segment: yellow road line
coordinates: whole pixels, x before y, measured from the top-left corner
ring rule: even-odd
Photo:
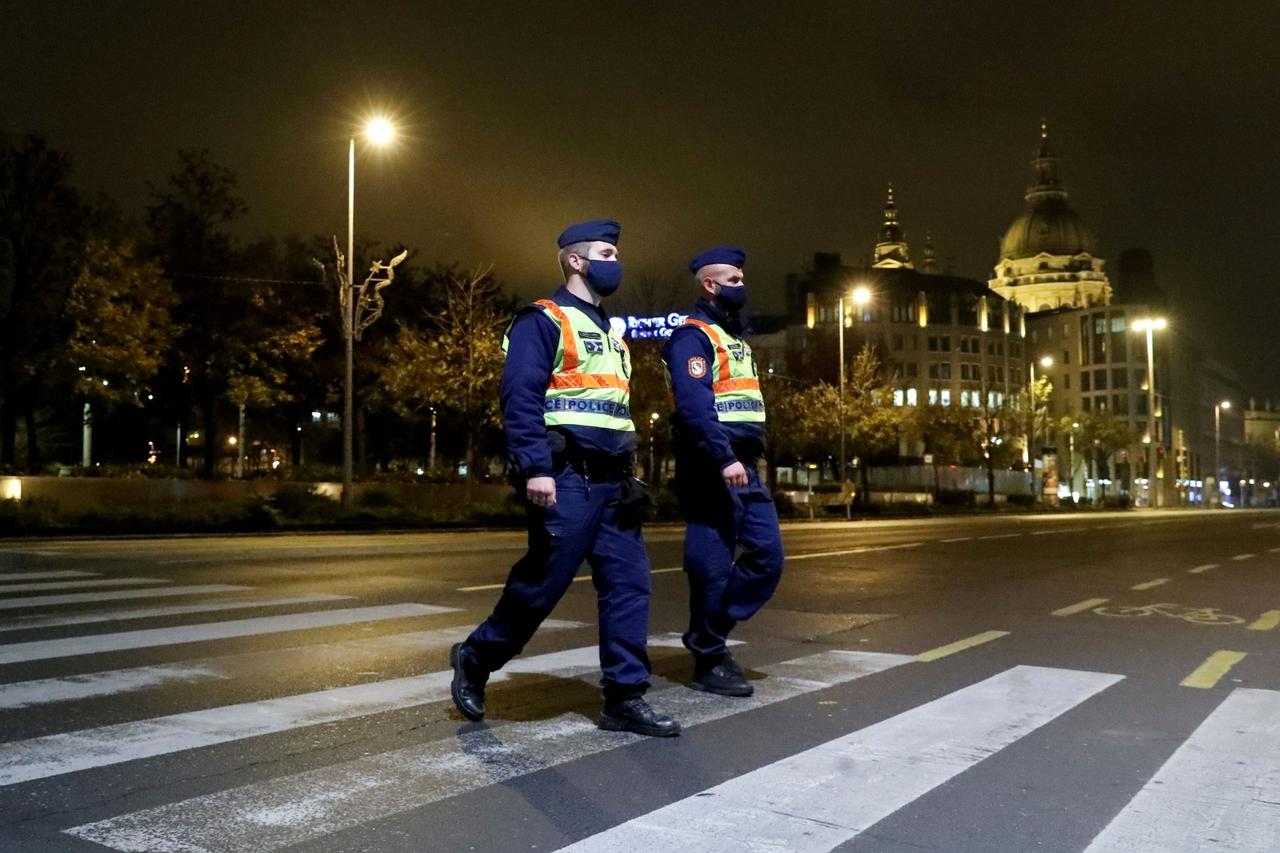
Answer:
[[[1104,598],[1092,598],[1080,602],[1054,611],[1050,615],[1059,617],[1072,615],[1090,609],[1105,603],[1110,599]]]
[[[1007,631],[991,630],[939,647],[918,654],[913,660],[921,662],[930,662],[968,649],[1008,635]]]
[[[1132,586],[1131,589],[1137,591],[1150,589],[1164,584],[1169,582],[1170,578],[1161,578]]]
[[[1188,570],[1188,573],[1195,574],[1203,573],[1215,568],[1219,568],[1219,564],[1205,564]]]
[[[1181,686],[1206,689],[1214,687],[1227,672],[1247,656],[1245,652],[1221,650],[1212,654],[1195,670],[1181,682]]]
[[[1261,631],[1273,630],[1280,625],[1280,610],[1266,611],[1258,620],[1247,626],[1248,630]]]

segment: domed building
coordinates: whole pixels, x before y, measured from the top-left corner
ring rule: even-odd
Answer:
[[[1034,183],[1026,193],[1027,209],[1010,224],[1001,241],[999,261],[989,282],[991,289],[1002,297],[1034,312],[1069,307],[1085,307],[1108,304],[1111,299],[1111,285],[1103,269],[1105,262],[1097,256],[1096,238],[1081,218],[1067,203],[1068,194],[1058,177],[1058,159],[1049,146],[1047,128],[1042,121],[1040,144],[1032,162]]]

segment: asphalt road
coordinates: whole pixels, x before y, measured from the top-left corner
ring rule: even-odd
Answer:
[[[522,534],[474,533],[0,543],[0,851],[491,851],[777,851],[1173,853],[1280,850],[1280,513],[1173,511],[787,525],[787,572],[774,602],[734,635],[757,692],[751,700],[715,698],[686,688],[690,663],[678,640],[687,606],[678,527],[652,529],[654,704],[684,720],[681,738],[657,741],[599,731],[593,593],[589,581],[576,584],[523,656],[492,684],[486,723],[465,724],[448,702],[447,649],[489,611],[508,565],[522,552]]]

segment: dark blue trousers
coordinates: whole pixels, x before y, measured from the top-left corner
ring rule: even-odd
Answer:
[[[651,581],[650,564],[639,526],[620,528],[616,519],[621,483],[590,481],[569,466],[556,475],[556,505],[548,509],[528,506],[528,551],[513,567],[494,611],[466,640],[487,670],[496,671],[520,652],[563,596],[584,560],[590,565],[598,602],[600,657],[605,695],[609,700],[644,694],[649,685],[650,663],[646,652]]]
[[[748,466],[748,486],[729,489],[716,469],[686,464],[684,475],[676,471],[687,523],[683,564],[690,586],[690,625],[683,642],[701,666],[712,666],[725,655],[727,637],[736,624],[751,617],[772,597],[781,577],[784,557],[778,519],[773,499],[754,466]]]

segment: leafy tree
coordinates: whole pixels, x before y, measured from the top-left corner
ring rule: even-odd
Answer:
[[[381,383],[397,410],[407,417],[421,418],[432,406],[443,415],[445,422],[464,435],[469,482],[480,474],[476,454],[485,433],[499,424],[498,393],[503,364],[502,337],[510,313],[502,309],[501,288],[488,271],[453,275],[445,282],[439,307],[428,316],[426,335],[401,321],[392,342],[385,350],[380,368]]]
[[[157,263],[138,258],[133,243],[113,244],[96,238],[87,244],[82,264],[67,301],[66,318],[72,328],[61,363],[66,373],[79,373],[78,394],[90,400],[141,406],[140,394],[159,371],[177,332],[170,315],[176,304],[176,294]]]
[[[48,147],[44,139],[33,134],[14,139],[0,133],[0,408],[0,465],[11,466],[17,464],[17,423],[20,416],[26,424],[27,470],[37,471],[40,465],[36,413],[42,403],[42,392],[51,382],[50,371],[55,364],[58,346],[65,340],[66,326],[62,314],[74,281],[85,234],[87,210],[70,183],[71,167],[69,156]]]
[[[1127,419],[1113,415],[1106,411],[1090,411],[1064,417],[1061,424],[1064,429],[1072,429],[1074,423],[1078,423],[1076,448],[1078,452],[1084,452],[1088,461],[1089,477],[1098,481],[1109,478],[1103,476],[1104,469],[1109,469],[1111,460],[1118,451],[1131,446],[1137,442],[1137,434],[1129,425]],[[1106,487],[1100,483],[1102,499],[1106,499]]]
[[[659,339],[640,339],[629,342],[632,363],[631,384],[631,408],[636,427],[640,454],[647,457],[648,443],[652,435],[656,469],[660,470],[670,448],[671,436],[671,415],[674,409],[674,401],[661,352],[663,342]],[[655,483],[658,477],[652,470],[646,473]]]
[[[783,461],[798,462],[809,459],[824,458],[830,454],[834,441],[838,441],[841,423],[839,389],[822,382],[812,385],[801,385],[774,378],[765,383],[768,442],[771,466]]]
[[[844,426],[848,451],[861,459],[859,494],[864,501],[868,493],[868,463],[872,458],[896,454],[897,443],[904,426],[903,410],[893,405],[891,389],[887,383],[882,362],[871,345],[864,345],[855,358],[846,381]]]
[[[214,161],[207,150],[180,150],[177,167],[163,190],[153,187],[147,219],[154,247],[181,297],[177,316],[181,329],[170,371],[169,398],[188,399],[199,410],[203,434],[203,472],[210,476],[217,462],[220,410],[226,406],[258,406],[289,400],[288,375],[316,351],[322,338],[314,311],[299,310],[292,284],[274,281],[270,273],[280,268],[273,246],[262,244],[238,248],[227,229],[249,209],[239,194],[237,179],[230,170]],[[179,404],[178,418],[185,418],[185,405]]]

